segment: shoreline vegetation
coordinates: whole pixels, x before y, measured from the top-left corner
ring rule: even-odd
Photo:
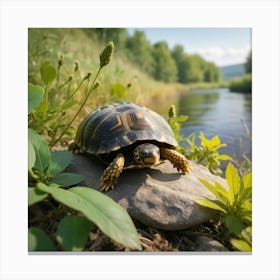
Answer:
[[[79,80],[91,73],[96,72],[98,63],[98,51],[105,45],[108,38],[114,37],[116,49],[111,66],[103,71],[99,77],[100,85],[96,91],[94,100],[88,100],[88,107],[93,108],[117,100],[123,100],[142,104],[148,106],[160,96],[172,96],[195,89],[207,89],[221,87],[227,87],[232,88],[236,91],[241,91],[244,87],[243,83],[246,83],[246,93],[248,90],[248,78],[244,82],[238,78],[231,81],[221,81],[221,74],[216,66],[205,61],[199,56],[188,56],[179,45],[171,51],[166,49],[166,45],[157,46],[157,54],[156,59],[159,61],[161,57],[169,58],[173,55],[173,61],[177,59],[177,78],[170,78],[171,73],[166,72],[167,70],[163,68],[162,72],[167,74],[152,74],[151,65],[155,62],[146,62],[140,63],[142,56],[152,55],[152,46],[146,38],[144,33],[137,31],[134,36],[129,37],[123,29],[114,28],[113,32],[117,33],[112,35],[109,31],[105,32],[103,28],[97,29],[93,33],[92,29],[63,29],[33,28],[29,30],[29,38],[28,55],[29,61],[28,70],[30,83],[43,86],[40,75],[40,67],[47,62],[56,69],[60,63],[59,79],[66,81],[63,90],[69,90],[78,86]],[[75,94],[78,99],[86,88],[84,83]],[[135,46],[131,42],[139,39],[139,45],[137,51],[132,51]],[[190,67],[189,73],[180,71],[180,67]],[[187,81],[183,74],[191,76],[191,79]],[[128,41],[124,47],[124,40]],[[131,51],[127,50],[130,46]]]

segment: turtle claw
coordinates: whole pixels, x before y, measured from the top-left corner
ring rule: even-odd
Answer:
[[[122,154],[118,154],[116,157],[104,171],[101,177],[100,182],[100,187],[101,191],[107,191],[114,188],[115,184],[116,184],[117,180],[121,173],[123,169],[125,160],[124,161],[124,157]]]
[[[187,160],[184,155],[183,155],[175,150],[166,148],[161,148],[161,157],[170,161],[173,165],[179,172],[180,170],[184,173],[182,174],[190,173],[190,167]]]

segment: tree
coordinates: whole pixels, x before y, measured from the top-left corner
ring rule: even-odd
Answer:
[[[187,56],[184,50],[183,46],[179,45],[175,45],[172,51],[172,56],[176,64],[178,72],[178,81],[182,83],[186,83],[187,81],[186,71],[188,66]]]
[[[220,71],[216,65],[214,63],[210,62],[205,62],[204,79],[205,82],[218,82],[220,79],[221,75]]]
[[[247,57],[246,63],[244,65],[246,74],[247,73],[252,73],[252,51],[251,49]]]
[[[153,50],[153,56],[155,61],[155,65],[154,69],[153,76],[156,80],[159,80],[167,82],[173,82],[177,81],[177,67],[175,62],[169,50],[166,42],[159,42],[154,45]]]
[[[136,30],[133,35],[127,39],[126,47],[128,50],[128,55],[130,59],[133,63],[137,64],[139,68],[145,72],[146,72],[151,75],[153,72],[154,68],[154,64],[155,64],[152,52],[153,50],[152,46],[148,40],[147,40],[144,32]]]

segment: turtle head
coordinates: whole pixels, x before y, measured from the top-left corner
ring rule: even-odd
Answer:
[[[160,150],[156,145],[148,143],[145,143],[138,146],[134,149],[134,158],[136,161],[137,162],[143,165],[155,165],[159,163],[160,161]]]

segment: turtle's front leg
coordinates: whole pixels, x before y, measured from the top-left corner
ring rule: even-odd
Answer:
[[[161,158],[169,160],[178,171],[180,170],[185,174],[190,172],[190,166],[189,168],[188,162],[184,155],[183,155],[175,150],[166,148],[161,148],[160,150],[161,154]]]
[[[116,182],[122,171],[124,167],[125,159],[123,155],[122,154],[118,154],[116,157],[104,171],[101,177],[100,182],[100,189],[103,191],[108,191],[110,188],[113,189]]]

